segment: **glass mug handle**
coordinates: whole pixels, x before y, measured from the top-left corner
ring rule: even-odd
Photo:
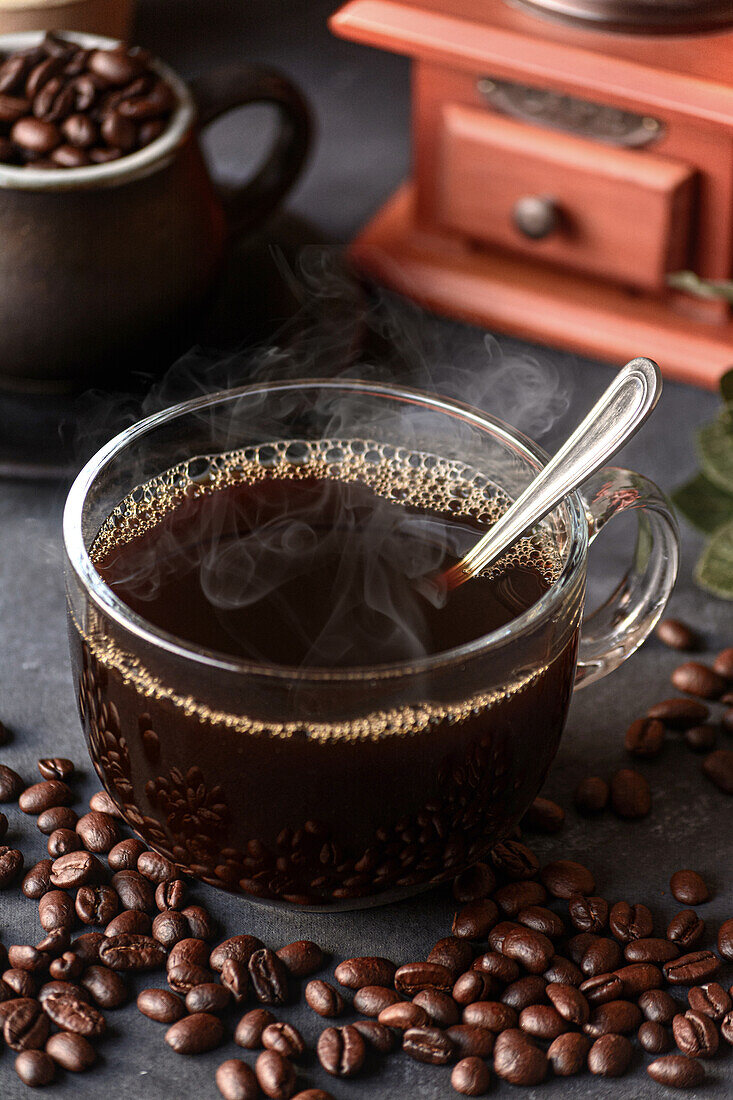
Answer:
[[[662,614],[675,583],[679,561],[679,537],[677,524],[668,502],[656,485],[640,474],[624,469],[609,467],[599,471],[584,484],[582,492],[589,523],[589,540],[591,544],[611,518],[629,509],[637,510],[638,532],[631,566],[619,584],[603,604],[585,617],[581,630],[575,687],[584,686],[603,677],[617,667],[642,644]]]
[[[305,97],[292,82],[275,70],[242,64],[238,64],[201,75],[189,83],[197,107],[199,132],[232,109],[256,103],[270,103],[278,109],[278,131],[270,150],[255,176],[239,186],[214,180],[225,208],[229,233],[236,235],[255,227],[273,211],[296,180],[303,166],[310,146],[312,129],[311,114]]]

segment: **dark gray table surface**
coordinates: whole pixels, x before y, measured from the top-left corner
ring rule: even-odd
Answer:
[[[137,37],[187,74],[240,57],[274,63],[295,77],[310,96],[318,122],[318,138],[310,166],[291,199],[290,210],[328,238],[345,241],[405,174],[407,163],[408,72],[404,61],[330,39],[324,23],[332,3],[213,0],[152,0],[142,5]],[[678,744],[668,744],[661,759],[639,765],[653,786],[653,812],[644,823],[623,823],[609,816],[588,824],[573,812],[570,792],[585,774],[609,774],[628,762],[623,749],[623,730],[655,700],[667,696],[675,655],[652,640],[618,672],[574,698],[567,729],[545,790],[569,810],[563,835],[531,841],[542,858],[569,853],[593,867],[600,892],[610,899],[647,900],[663,928],[678,907],[667,889],[672,870],[690,865],[703,873],[715,892],[703,913],[711,931],[733,912],[731,802],[701,777],[699,760]],[[74,758],[84,775],[77,789],[86,799],[95,788],[75,710],[66,647],[60,528],[62,485],[0,482],[0,717],[14,730],[14,739],[0,757],[32,782],[37,758],[50,752]],[[434,380],[514,422],[551,449],[606,384],[611,369],[554,351],[534,348],[428,318],[414,340],[416,313],[410,309],[407,342],[424,350],[424,381]],[[316,938],[338,958],[364,953],[385,953],[402,962],[421,957],[450,928],[452,907],[448,892],[438,891],[397,906],[335,916],[277,913],[198,885],[194,892],[219,919],[226,935],[250,930],[275,947],[300,937]],[[214,1070],[222,1059],[243,1053],[231,1043],[198,1059],[182,1059],[164,1046],[161,1027],[142,1017],[132,1005],[108,1016],[111,1034],[100,1047],[100,1065],[86,1076],[61,1078],[55,1092],[85,1100],[108,1094],[128,1098],[215,1097]],[[652,422],[627,448],[621,461],[646,473],[668,491],[693,470],[692,433],[717,407],[713,395],[669,382]],[[450,1097],[449,1070],[420,1066],[399,1055],[352,1082],[330,1084],[313,1060],[304,1066],[303,1077],[343,1098]],[[710,599],[694,587],[690,576],[700,541],[683,527],[683,562],[671,610],[698,625],[711,652],[733,640],[733,605]],[[583,1077],[548,1083],[524,1095],[634,1098],[663,1092],[645,1076],[639,1055],[633,1073],[618,1082]],[[590,602],[622,572],[630,551],[631,527],[622,521],[594,545]],[[5,944],[38,941],[36,905],[8,890],[0,894],[0,933]],[[222,124],[212,141],[212,154],[223,169],[234,173],[248,154],[253,127],[241,114]],[[9,842],[21,845],[28,865],[45,855],[43,839],[29,820],[11,806]],[[732,1095],[733,1069],[727,1050],[709,1066],[709,1084],[698,1094],[713,1099]],[[0,1054],[0,1096],[7,1100],[28,1094],[13,1072],[10,1051]],[[322,1023],[301,1006],[282,1011],[314,1043]],[[516,1095],[510,1086],[494,1083],[492,1097]]]

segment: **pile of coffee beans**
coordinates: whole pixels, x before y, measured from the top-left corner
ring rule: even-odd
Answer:
[[[163,132],[176,103],[172,89],[150,66],[150,56],[142,49],[85,49],[57,35],[48,34],[38,46],[13,52],[0,62],[0,163],[46,169],[81,167],[113,161],[149,144]]]
[[[221,1061],[214,1078],[224,1100],[333,1100],[332,1094],[306,1080],[313,1053],[326,1077],[343,1081],[376,1071],[385,1058],[402,1055],[428,1066],[443,1067],[456,1094],[482,1097],[498,1079],[531,1088],[547,1079],[584,1073],[614,1079],[645,1063],[649,1079],[682,1090],[704,1084],[707,1064],[733,1043],[733,914],[712,930],[698,910],[711,900],[712,886],[694,867],[675,870],[666,885],[680,909],[661,927],[644,901],[607,899],[599,892],[591,869],[561,854],[543,865],[518,832],[453,881],[456,909],[451,927],[424,958],[400,963],[377,955],[346,959],[328,971],[325,953],[314,941],[302,940],[275,949],[245,931],[221,940],[209,911],[189,897],[189,886],[170,861],[127,833],[113,802],[100,791],[80,816],[74,808],[74,764],[61,757],[39,759],[40,782],[29,784],[9,766],[0,763],[0,803],[17,804],[47,838],[48,856],[26,871],[20,849],[0,844],[0,890],[20,882],[21,893],[38,904],[40,931],[36,944],[0,945],[0,1026],[20,1079],[32,1088],[50,1084],[61,1071],[76,1073],[91,1069],[110,1031],[106,1017],[135,998],[139,1013],[166,1027],[161,1038],[176,1055],[192,1056],[215,1050],[231,1039],[242,1055]],[[706,702],[682,697],[658,704],[628,729],[625,743],[630,755],[647,760],[657,755],[668,736],[683,735],[708,717]],[[648,784],[634,769],[622,769],[609,781],[591,775],[575,791],[575,805],[585,815],[597,814],[609,803],[621,818],[649,813]],[[525,816],[525,828],[553,835],[563,828],[565,813],[557,803],[540,796]],[[731,708],[733,651],[725,650],[709,669],[725,682],[715,698]],[[288,1007],[302,999],[311,1011],[319,1033],[311,1041],[287,1019]],[[710,678],[695,671],[696,682],[710,692]],[[0,841],[10,826],[0,813]],[[678,668],[673,681],[690,683]],[[148,984],[155,972],[166,984]],[[9,735],[0,723],[0,746]]]

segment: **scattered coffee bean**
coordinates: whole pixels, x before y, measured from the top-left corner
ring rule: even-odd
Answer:
[[[583,973],[575,963],[568,959],[555,955],[551,960],[543,976],[548,983],[569,984],[579,987],[583,984],[584,978]]]
[[[608,922],[609,906],[604,898],[592,896],[587,897],[580,894],[573,894],[569,900],[569,913],[572,923],[578,930],[598,934],[604,930]]]
[[[696,986],[691,988],[688,993],[688,1002],[692,1010],[705,1015],[716,1021],[721,1020],[733,1007],[733,1000],[730,995],[719,983],[711,982],[701,986]]]
[[[192,988],[187,992],[185,1000],[186,1009],[190,1014],[203,1012],[218,1015],[225,1011],[231,1003],[231,997],[228,990],[224,986],[214,982],[204,982]]]
[[[688,728],[705,722],[709,716],[709,708],[698,700],[681,698],[671,698],[660,702],[651,707],[647,712],[648,717],[659,719],[668,729],[679,730],[683,731]]]
[[[455,1050],[452,1041],[444,1031],[438,1028],[426,1026],[415,1026],[405,1031],[402,1046],[403,1051],[416,1061],[432,1065],[444,1065],[453,1059]]]
[[[72,777],[74,773],[74,766],[72,761],[66,758],[57,758],[45,758],[39,759],[37,763],[38,769],[43,779],[48,780],[55,779],[66,780]]]
[[[323,966],[324,958],[323,952],[319,945],[309,940],[300,940],[279,949],[276,953],[278,957],[284,964],[289,974],[297,979],[307,977],[316,972]]]
[[[522,909],[516,914],[517,922],[542,934],[553,940],[561,937],[566,932],[562,919],[549,909],[541,906],[531,905]]]
[[[397,967],[389,959],[378,957],[363,957],[346,960],[337,966],[334,973],[339,984],[353,990],[358,990],[365,986],[388,986],[392,984]]]
[[[24,859],[22,853],[17,849],[11,848],[7,846],[0,845],[0,889],[4,889],[10,885],[18,876],[23,871]]]
[[[452,996],[456,1003],[464,1006],[477,1001],[486,999],[498,991],[499,987],[498,981],[490,976],[479,971],[472,970],[465,973],[458,978],[452,990]],[[361,1011],[357,1003],[357,997],[354,998],[354,1006]]]
[[[690,953],[663,965],[664,975],[668,983],[672,985],[682,984],[687,985],[698,984],[714,976],[720,968],[720,961],[712,952],[704,950]]]
[[[733,1045],[733,1012],[729,1012],[723,1019],[720,1026],[721,1034],[728,1044]]]
[[[458,1057],[474,1056],[479,1057],[487,1057],[492,1054],[495,1043],[495,1037],[493,1033],[482,1027],[462,1023],[452,1025],[446,1029],[446,1034],[453,1044]]]
[[[722,923],[719,929],[717,940],[718,951],[723,958],[729,961],[733,961],[733,919],[728,919]]]
[[[18,1052],[31,1049],[43,1048],[49,1032],[49,1020],[43,1011],[39,1002],[31,998],[21,997],[9,1003],[9,1009],[4,1018],[3,1031],[5,1042],[11,1049]]]
[[[452,991],[453,981],[453,976],[447,968],[438,964],[432,964],[425,962],[406,963],[395,972],[394,979],[395,988],[405,996],[412,997],[424,989],[436,989],[448,992]]]
[[[354,1009],[363,1015],[370,1017],[377,1017],[383,1008],[400,1000],[400,995],[393,989],[381,986],[365,986],[356,991],[353,1002]]]
[[[47,780],[28,787],[21,793],[18,801],[20,809],[27,814],[38,814],[55,806],[68,806],[74,799],[74,794],[65,782],[58,780]],[[32,122],[41,126],[46,125],[37,120],[22,120],[28,124]]]
[[[96,1054],[91,1044],[84,1036],[74,1033],[61,1031],[51,1036],[46,1043],[45,1050],[52,1057],[53,1061],[69,1072],[82,1072],[90,1068],[96,1060]]]
[[[542,905],[546,899],[546,891],[540,883],[528,880],[524,880],[507,884],[494,892],[493,899],[507,917],[515,917],[521,910],[531,906]]]
[[[580,1028],[589,1020],[590,1010],[587,999],[581,991],[573,986],[555,983],[551,983],[546,986],[545,994],[557,1011],[563,1020]]]
[[[152,922],[151,933],[154,939],[167,949],[171,949],[174,945],[188,937],[188,923],[180,912],[170,910],[158,914]]]
[[[15,1061],[15,1069],[18,1076],[24,1084],[33,1088],[45,1086],[51,1082],[55,1075],[55,1066],[53,1060],[45,1051],[34,1049],[20,1052]]]
[[[185,996],[193,989],[198,986],[209,983],[213,980],[213,973],[206,968],[190,963],[180,963],[167,966],[166,980],[173,991]]]
[[[681,1055],[669,1055],[656,1059],[647,1066],[647,1074],[658,1083],[673,1088],[692,1088],[702,1084],[705,1078],[705,1072],[703,1067],[697,1060]]]
[[[259,1100],[260,1090],[255,1073],[248,1065],[239,1059],[229,1059],[219,1065],[216,1071],[215,1080],[220,1093],[225,1100]]]
[[[501,1033],[497,1038],[494,1050],[494,1070],[498,1076],[512,1084],[525,1087],[539,1084],[546,1078],[548,1066],[547,1056],[519,1029],[509,1029]]]
[[[627,1070],[630,1064],[633,1050],[631,1043],[623,1035],[607,1033],[603,1035],[594,1042],[588,1054],[588,1067],[591,1073],[602,1076],[615,1078],[623,1075]]]
[[[733,681],[733,647],[729,647],[719,652],[713,663],[713,671],[728,681]]]
[[[727,749],[717,749],[704,758],[702,767],[703,773],[722,791],[727,794],[733,794],[733,750]]]
[[[651,808],[651,794],[648,782],[644,776],[632,769],[622,769],[613,776],[611,784],[611,805],[615,814],[623,819],[633,820],[647,816]]]
[[[464,871],[455,878],[453,884],[453,895],[456,901],[462,904],[468,903],[488,897],[496,887],[496,878],[493,871],[486,863],[478,862]]]
[[[679,950],[675,944],[666,939],[652,937],[629,941],[624,950],[624,956],[629,963],[642,962],[663,963],[679,957]]]
[[[519,1027],[527,1034],[546,1041],[551,1041],[558,1036],[568,1030],[568,1025],[554,1006],[546,1004],[527,1006],[521,1012],[519,1018]]]
[[[39,917],[42,928],[47,931],[60,927],[70,929],[74,920],[74,907],[70,897],[63,890],[50,890],[39,899]]]
[[[674,1017],[672,1024],[674,1039],[680,1051],[687,1056],[707,1058],[711,1057],[717,1052],[719,1044],[718,1031],[712,1019],[707,1015],[690,1009],[684,1015],[680,1013]]]
[[[377,1022],[400,1031],[406,1031],[410,1028],[423,1027],[429,1024],[429,1016],[425,1009],[411,1002],[401,1001],[382,1009]]]
[[[681,903],[691,905],[698,905],[710,900],[710,894],[707,885],[699,874],[692,870],[680,870],[673,874],[670,881],[670,889],[675,899]]]
[[[667,938],[674,943],[684,948],[689,948],[698,942],[704,933],[705,926],[703,921],[693,910],[687,909],[675,915],[670,922],[667,929]]]
[[[551,1044],[547,1052],[547,1057],[556,1076],[563,1077],[576,1075],[585,1068],[587,1056],[591,1046],[591,1040],[583,1034],[572,1032],[566,1032],[555,1039]]]
[[[552,896],[558,898],[568,899],[577,894],[582,895],[591,895],[595,888],[595,881],[591,872],[582,864],[568,860],[556,860],[545,865],[540,872],[540,877],[543,884]]]
[[[478,1057],[469,1056],[460,1060],[453,1068],[451,1076],[451,1084],[454,1090],[462,1095],[473,1097],[484,1095],[488,1090],[490,1082],[490,1072],[487,1065]]]
[[[510,879],[517,880],[534,878],[539,870],[539,860],[535,854],[530,848],[519,841],[513,840],[506,840],[499,843],[492,851],[491,856],[495,869]]]
[[[117,821],[110,815],[95,811],[91,811],[80,818],[76,825],[76,831],[80,837],[85,848],[96,853],[108,853],[120,840],[120,831]]]
[[[717,733],[715,727],[709,724],[701,724],[687,729],[684,734],[684,738],[687,745],[693,752],[708,752],[713,749],[717,739]]]
[[[255,1067],[256,1078],[263,1093],[271,1100],[290,1100],[295,1090],[295,1072],[291,1063],[275,1051],[265,1051],[258,1056]]]
[[[323,1017],[336,1017],[342,1014],[345,1008],[343,997],[330,983],[320,980],[312,980],[305,987],[305,999],[310,1008],[319,1015]]]
[[[114,872],[122,870],[134,870],[137,866],[137,861],[141,853],[146,850],[144,843],[136,838],[129,838],[116,843],[108,854],[107,858],[110,869]]]
[[[662,1054],[668,1051],[671,1045],[668,1033],[664,1027],[659,1023],[655,1021],[645,1020],[638,1029],[637,1037],[640,1045],[647,1053],[656,1054]]]
[[[256,996],[261,1003],[269,1005],[280,1005],[285,1004],[288,998],[288,984],[287,971],[284,964],[275,953],[268,949],[260,949],[251,955],[248,965],[251,984]]]
[[[443,938],[436,943],[429,953],[426,961],[444,966],[451,972],[452,976],[456,978],[470,968],[473,958],[473,950],[469,941],[453,936]]]
[[[625,748],[630,754],[641,758],[654,758],[663,750],[665,737],[665,728],[661,720],[646,717],[635,720],[627,729],[625,737]]]
[[[59,1029],[82,1035],[90,1039],[96,1039],[102,1036],[106,1029],[106,1022],[99,1010],[72,993],[64,992],[46,997],[43,1008],[46,1014]]]
[[[605,937],[598,937],[587,948],[583,953],[580,962],[581,971],[587,978],[611,972],[622,964],[622,954],[620,946],[616,940]]]
[[[389,1053],[393,1048],[395,1043],[394,1034],[390,1029],[374,1020],[357,1020],[352,1026],[357,1030],[367,1044],[381,1053]]]
[[[670,1024],[678,1011],[678,1004],[666,991],[659,989],[652,989],[641,994],[638,999],[638,1005],[647,1020],[664,1024]]]
[[[675,650],[686,651],[691,651],[697,648],[699,644],[699,638],[695,631],[685,623],[678,619],[666,618],[659,622],[655,630],[656,637],[665,645]]]
[[[165,1035],[165,1041],[176,1053],[187,1055],[195,1055],[211,1050],[220,1045],[224,1036],[223,1026],[218,1017],[208,1013],[200,1012],[183,1018],[171,1025]]]
[[[610,789],[608,783],[599,776],[589,776],[579,782],[574,793],[574,803],[578,812],[585,816],[590,816],[600,813],[608,804]]]
[[[160,968],[165,962],[165,952],[161,945],[148,936],[136,934],[121,934],[104,939],[99,949],[99,959],[102,964],[116,971],[144,971]]]
[[[196,938],[208,941],[214,938],[216,929],[213,919],[206,909],[202,906],[196,905],[187,905],[181,912],[188,925],[190,936]]]
[[[53,831],[50,835],[47,842],[47,849],[50,857],[54,860],[67,853],[78,850],[81,846],[81,842],[75,831],[62,828]]]
[[[230,958],[247,965],[254,952],[263,949],[265,945],[260,939],[251,935],[243,934],[231,937],[218,945],[211,951],[208,963],[211,969],[218,972],[222,970],[225,961]]]
[[[476,958],[472,965],[472,969],[480,972],[494,980],[503,983],[509,983],[518,979],[520,972],[518,963],[496,951],[490,951]],[[514,932],[525,930],[520,926],[516,926],[510,930]],[[502,948],[506,941],[502,940]]]
[[[292,1024],[284,1022],[274,1022],[266,1026],[260,1038],[265,1049],[275,1051],[284,1057],[296,1060],[305,1053],[305,1043],[301,1034]]]
[[[106,924],[116,915],[119,905],[119,900],[117,894],[110,886],[93,886],[87,885],[79,888],[76,895],[75,904],[76,913],[83,924]]]
[[[545,978],[539,975],[526,975],[505,987],[500,998],[501,1002],[518,1012],[530,1005],[545,1003],[547,984]],[[483,998],[475,998],[479,1000]]]
[[[159,911],[180,911],[185,903],[186,891],[186,885],[182,879],[170,879],[157,885],[155,891],[155,902]]]
[[[124,909],[131,910],[139,910],[145,912],[154,909],[154,890],[150,883],[142,874],[135,870],[122,870],[115,873],[112,877],[112,885],[117,893]]]
[[[334,1076],[349,1077],[358,1073],[363,1065],[365,1054],[364,1040],[359,1032],[352,1025],[341,1028],[330,1027],[322,1031],[317,1044],[317,1056],[324,1070]]]
[[[471,940],[485,940],[491,930],[496,924],[498,920],[498,907],[492,900],[483,899],[469,904],[455,914],[452,926],[452,934],[456,937]],[[384,984],[376,981],[367,984]]]
[[[550,835],[557,833],[562,829],[565,819],[565,811],[558,803],[543,797],[536,797],[522,819],[522,826],[530,830]]]
[[[115,972],[104,966],[91,965],[87,968],[80,980],[82,985],[90,994],[95,1004],[104,1009],[114,1009],[126,1003],[128,996],[128,989],[123,979]]]
[[[54,886],[62,889],[79,887],[99,879],[102,874],[102,869],[100,864],[93,854],[85,851],[75,851],[62,856],[53,861],[50,871],[50,883]]]
[[[221,983],[230,993],[236,1005],[243,1002],[246,998],[249,987],[249,976],[248,969],[241,963],[233,959],[227,959],[222,968],[220,976]]]
[[[110,796],[106,791],[99,791],[94,794],[89,801],[89,806],[90,810],[102,812],[122,819],[120,811]]]
[[[147,913],[139,910],[123,910],[107,924],[104,934],[108,937],[124,933],[147,935],[151,933],[151,920]]]
[[[517,1028],[518,1017],[516,1011],[509,1006],[497,1001],[481,1001],[472,1003],[464,1007],[462,1018],[464,1023],[484,1028],[495,1033]]]
[[[264,1030],[269,1024],[276,1022],[273,1014],[266,1009],[258,1008],[250,1011],[243,1016],[237,1025],[234,1036],[235,1043],[243,1048],[252,1050],[259,1049],[262,1045],[261,1037]]]
[[[208,946],[204,941],[193,938],[186,938],[176,943],[169,953],[166,965],[168,970],[181,965],[188,965],[206,968],[210,956]]]
[[[14,802],[18,800],[26,785],[20,775],[11,768],[4,764],[0,764],[0,803]]]
[[[708,700],[718,699],[726,690],[726,683],[725,679],[708,666],[696,661],[689,661],[675,668],[671,678],[673,686],[678,690],[687,694]]]

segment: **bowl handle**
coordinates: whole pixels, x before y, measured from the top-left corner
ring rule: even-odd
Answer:
[[[226,211],[229,231],[234,235],[256,228],[279,204],[300,173],[310,146],[312,128],[310,111],[307,102],[296,86],[283,75],[272,69],[238,64],[212,71],[191,81],[190,87],[198,109],[198,127],[200,131],[232,109],[255,103],[270,103],[278,107],[279,119],[278,133],[264,162],[253,177],[241,185],[232,185],[219,180],[215,181]]]
[[[653,628],[663,612],[675,583],[679,561],[679,537],[677,525],[669,503],[655,484],[638,473],[608,466],[594,475],[583,486],[582,493],[586,506],[591,544],[613,516],[629,509],[637,509],[638,529],[635,549],[629,570],[605,602],[585,618],[581,631],[576,686],[584,686],[601,678],[617,667],[641,645]]]

